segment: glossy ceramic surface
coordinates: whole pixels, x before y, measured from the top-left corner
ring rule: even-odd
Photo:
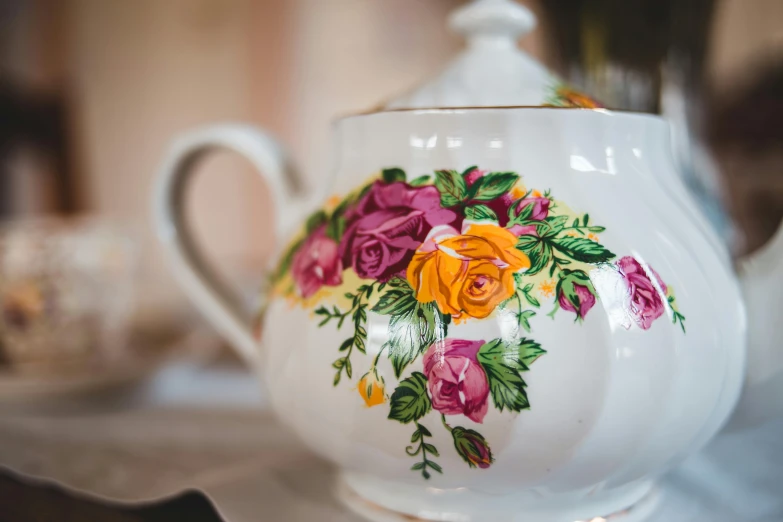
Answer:
[[[473,519],[494,520],[512,511],[539,513],[569,504],[576,514],[582,505],[588,516],[599,516],[627,506],[611,504],[614,498],[630,499],[649,490],[649,479],[697,449],[715,433],[730,412],[738,394],[744,368],[742,304],[733,278],[663,183],[671,166],[666,125],[654,117],[540,109],[486,110],[383,114],[343,120],[338,125],[342,146],[333,192],[344,195],[364,185],[367,173],[394,166],[417,176],[443,169],[463,170],[475,163],[492,172],[518,172],[525,187],[545,187],[579,214],[604,227],[598,245],[654,269],[668,286],[676,288],[679,307],[687,317],[687,333],[666,319],[642,326],[629,320],[628,287],[603,258],[588,268],[598,303],[580,318],[574,313],[540,314],[530,320],[532,332],[527,333],[500,308],[483,319],[453,321],[448,327],[448,339],[470,340],[480,345],[494,339],[515,340],[527,335],[546,351],[524,374],[529,403],[520,408],[491,407],[484,417],[468,410],[476,391],[470,380],[474,359],[466,358],[463,394],[438,410],[437,400],[449,402],[433,388],[429,358],[448,365],[450,348],[435,345],[397,374],[393,359],[371,363],[395,334],[387,316],[368,306],[363,354],[354,351],[354,375],[335,385],[335,359],[347,335],[333,321],[323,325],[317,306],[332,307],[335,303],[323,294],[310,307],[282,296],[273,298],[266,311],[263,368],[275,407],[313,449],[348,470],[348,481],[377,504],[415,514],[428,510],[465,512]],[[412,371],[431,378],[427,394],[434,408],[414,420],[394,414],[399,378],[411,379]],[[476,459],[492,465],[472,467],[453,432],[441,428],[440,412],[446,412],[448,424],[473,431]],[[390,406],[367,408],[371,393],[390,395]],[[386,389],[367,392],[362,376],[367,370]],[[556,297],[539,292],[535,297],[546,311],[555,306]],[[421,479],[428,459],[437,463],[427,482]],[[432,445],[430,457],[417,451],[422,441]],[[415,287],[415,277],[408,266],[407,279]],[[337,299],[346,288],[338,286]]]
[[[515,298],[504,295],[489,311],[463,306],[456,310],[434,289],[426,299],[411,272],[412,258],[434,254],[411,244],[411,261],[396,267],[383,290],[380,285],[387,275],[362,270],[381,265],[357,262],[358,251],[331,252],[342,240],[315,250],[315,264],[281,255],[283,273],[297,271],[320,277],[320,288],[300,284],[280,272],[266,308],[261,349],[220,297],[205,284],[182,237],[176,203],[186,160],[207,144],[220,143],[253,154],[254,162],[270,175],[281,174],[284,163],[247,144],[266,142],[264,135],[230,128],[193,134],[178,143],[164,168],[157,208],[178,276],[216,325],[262,373],[277,413],[312,449],[343,468],[346,483],[369,501],[386,508],[432,520],[583,520],[623,510],[648,494],[654,478],[702,446],[722,425],[737,399],[744,373],[744,316],[737,285],[723,258],[715,254],[715,240],[690,218],[696,212],[686,195],[671,195],[673,171],[666,124],[656,117],[599,111],[543,109],[477,109],[390,112],[344,119],[337,123],[340,145],[328,212],[311,214],[308,238],[330,223],[339,201],[365,186],[398,186],[437,192],[435,210],[462,213],[475,204],[443,201],[441,171],[461,173],[476,164],[489,173],[516,173],[504,194],[519,190],[515,198],[549,197],[548,216],[523,216],[532,220],[567,215],[567,226],[594,226],[596,238],[586,238],[598,258],[559,257],[574,264],[533,275],[535,254],[523,248],[511,257],[499,254],[492,266],[519,273],[511,292],[529,292],[540,308],[528,301],[517,311]],[[405,366],[382,354],[405,324],[394,326],[380,299],[406,283],[419,306],[428,306],[449,327],[446,335],[436,335],[431,346],[418,345]],[[517,346],[526,337],[543,351],[531,360],[503,347],[500,384],[511,384],[506,403],[494,391],[491,362],[479,355],[495,339],[502,347]],[[363,285],[375,288],[359,321],[324,315],[344,314]],[[640,286],[651,290],[647,304],[660,300],[651,320],[637,320],[640,301],[634,298]],[[452,238],[470,234],[489,242],[505,233],[472,233],[452,222]],[[583,270],[589,280],[570,281],[570,293],[557,284],[572,269]],[[454,361],[466,364],[454,379],[433,375]],[[478,352],[467,355],[452,351],[448,339],[465,341]],[[643,269],[636,286],[630,285],[623,262]],[[287,234],[301,250],[306,241],[301,224]],[[280,202],[289,196],[280,176],[271,186]],[[543,238],[547,224],[523,223]],[[337,363],[350,350],[351,371]],[[534,312],[523,325],[517,313],[523,309]],[[430,175],[428,182],[412,188],[412,179]],[[417,373],[425,379],[399,392]],[[541,283],[551,278],[553,293],[542,291]],[[355,340],[358,325],[364,328],[359,350]],[[444,393],[443,386],[462,386],[455,394]],[[323,263],[340,258],[340,271]],[[676,308],[666,297],[675,288]],[[674,314],[678,309],[687,319],[683,325]],[[552,241],[570,241],[565,231]],[[444,248],[429,231],[423,236]],[[350,218],[341,234],[350,235]]]
[[[678,176],[671,154],[668,125],[657,117],[604,111],[596,101],[565,86],[516,46],[516,40],[536,24],[530,11],[511,0],[473,0],[453,13],[450,26],[467,38],[467,48],[432,80],[383,106],[390,110],[346,118],[337,122],[338,148],[328,193],[306,201],[297,194],[290,164],[273,137],[250,126],[226,125],[195,130],[175,140],[161,168],[155,199],[156,224],[177,278],[208,319],[263,378],[277,413],[312,449],[341,468],[343,499],[359,513],[396,513],[428,520],[562,522],[581,520],[642,520],[655,506],[655,478],[703,446],[722,427],[746,384],[737,424],[754,422],[780,410],[783,357],[774,329],[781,305],[765,296],[780,282],[783,230],[767,251],[742,263],[743,291],[750,304],[751,348],[746,374],[745,312],[729,256]],[[245,155],[266,179],[277,209],[276,234],[281,250],[272,267],[255,336],[229,292],[217,285],[194,248],[183,215],[182,198],[195,160],[217,146]]]

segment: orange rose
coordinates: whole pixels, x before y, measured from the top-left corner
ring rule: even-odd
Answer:
[[[511,297],[515,290],[513,273],[531,267],[529,258],[516,248],[517,237],[507,230],[492,224],[478,224],[465,222],[461,236],[454,228],[448,226],[436,227],[416,252],[407,269],[407,277],[419,301],[425,303],[435,301],[443,314],[451,314],[455,319],[460,319],[463,314],[475,318],[486,318],[497,305]]]

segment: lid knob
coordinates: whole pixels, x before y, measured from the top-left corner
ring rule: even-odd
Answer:
[[[450,15],[449,24],[452,29],[464,36],[470,45],[482,42],[491,42],[495,44],[510,44],[515,45],[519,37],[531,31],[536,26],[536,17],[528,8],[511,0],[475,0],[455,11]]]
[[[512,0],[472,0],[450,14],[449,26],[467,39],[467,47],[431,80],[386,104],[386,108],[485,107],[512,106],[537,106],[550,103],[553,87],[559,81],[548,70],[524,52],[517,44],[519,37],[536,26],[536,18],[528,8]]]

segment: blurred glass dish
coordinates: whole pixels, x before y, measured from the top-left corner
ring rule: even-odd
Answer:
[[[106,360],[122,358],[127,343],[134,298],[133,294],[137,247],[130,235],[113,225],[90,219],[50,219],[10,222],[0,226],[0,369],[17,373],[56,373]]]

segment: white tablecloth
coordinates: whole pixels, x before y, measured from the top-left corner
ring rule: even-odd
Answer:
[[[129,399],[90,408],[41,413],[0,412],[0,464],[21,473],[56,480],[71,488],[114,499],[132,501],[163,497],[188,488],[199,488],[208,495],[228,522],[288,521],[358,521],[333,498],[334,470],[310,454],[265,411],[265,399],[252,377],[240,369],[203,369],[193,365],[180,365],[165,370],[144,389]],[[662,505],[650,522],[783,522],[783,420],[749,431],[721,435],[704,451],[667,476],[661,485]]]

